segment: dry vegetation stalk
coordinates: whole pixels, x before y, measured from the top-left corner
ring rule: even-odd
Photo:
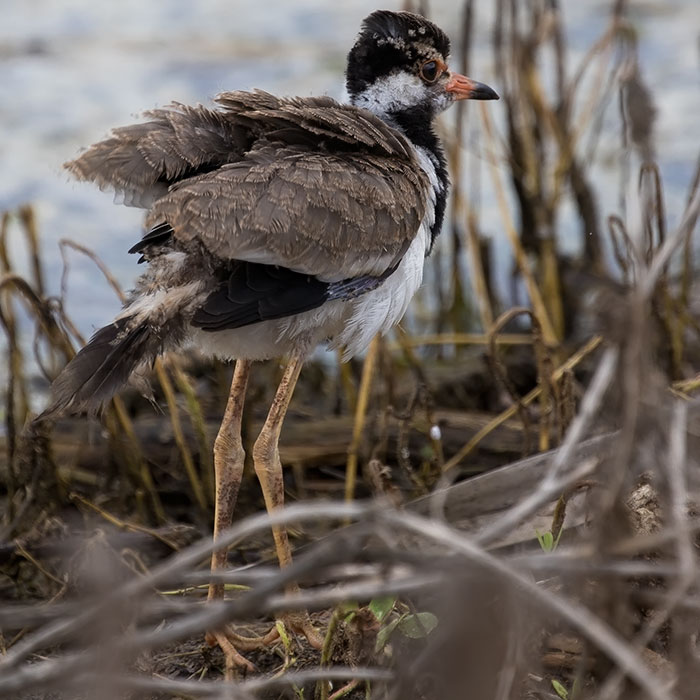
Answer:
[[[129,470],[135,483],[140,483],[149,497],[156,521],[161,524],[166,522],[167,518],[151,472],[132,422],[121,398],[117,396],[113,398],[111,404],[119,430],[125,438],[125,447],[123,453],[126,459]],[[107,420],[113,439],[117,433],[116,427]]]
[[[178,447],[192,490],[195,502],[202,512],[207,513],[207,501],[202,483],[195,467],[193,458],[184,435],[175,393],[173,387],[162,360],[158,358],[153,365],[167,403],[175,441]]]
[[[480,430],[450,459],[444,464],[443,471],[448,471],[462,462],[475,448],[482,440],[496,428],[517,413],[517,406],[513,405],[496,417]],[[564,373],[573,369],[587,356],[595,350],[603,341],[602,336],[595,336],[565,362],[552,372],[552,381],[558,381]],[[536,387],[520,400],[525,407],[538,398],[542,390],[541,387]]]
[[[559,340],[549,317],[543,298],[533,274],[511,216],[504,187],[503,187],[497,167],[493,160],[489,159],[489,167],[495,192],[497,196],[500,212],[504,228],[519,270],[524,279],[533,308],[542,328],[544,338],[546,343],[553,346],[557,345]],[[494,150],[494,129],[488,110],[482,109],[481,113],[486,137],[491,149]]]
[[[509,395],[523,424],[523,457],[531,452],[530,437],[531,429],[530,420],[527,410],[509,377],[505,366],[501,361],[498,354],[495,340],[503,328],[511,321],[521,315],[528,315],[533,322],[533,341],[539,335],[534,329],[539,327],[536,316],[527,308],[516,307],[501,314],[488,331],[488,357],[490,366],[497,379]],[[545,391],[540,394],[546,400]]]
[[[381,336],[377,335],[373,338],[364,361],[353,426],[352,440],[348,449],[348,456],[346,468],[345,487],[345,501],[352,501],[355,492],[359,450],[365,424],[370,397],[372,392],[374,376],[382,342]]]
[[[491,341],[489,334],[473,333],[440,333],[442,334],[413,336],[407,335],[401,337],[401,342],[390,342],[387,348],[391,351],[401,350],[406,347],[415,347],[437,345],[488,345]],[[532,336],[528,334],[508,333],[499,335],[493,339],[496,345],[530,345],[532,341]]]
[[[84,255],[90,259],[97,267],[114,291],[121,303],[126,303],[126,298],[121,287],[116,279],[104,262],[94,251],[68,238],[61,238],[58,243],[63,262],[63,269],[61,281],[61,299],[65,300],[69,267],[67,253],[67,249],[71,249]]]
[[[168,361],[177,386],[185,399],[185,404],[196,436],[199,449],[198,455],[199,467],[202,482],[210,503],[213,507],[215,499],[214,471],[212,446],[208,437],[204,417],[201,406],[188,375],[183,371],[179,361],[175,356],[169,356]]]

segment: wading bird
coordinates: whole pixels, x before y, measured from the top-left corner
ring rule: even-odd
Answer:
[[[236,361],[228,403],[214,447],[216,479],[215,537],[230,524],[244,465],[240,418],[252,361],[285,356],[290,357],[252,456],[268,511],[283,505],[283,480],[278,445],[281,426],[305,358],[321,341],[343,350],[346,359],[363,351],[376,333],[384,333],[400,320],[422,280],[424,262],[441,228],[449,184],[444,154],[433,127],[434,119],[457,99],[498,99],[494,90],[448,69],[449,39],[443,31],[421,16],[405,12],[376,11],[365,19],[347,60],[346,79],[349,105],[327,98],[279,98],[262,91],[220,93],[214,109],[176,104],[146,113],[146,122],[119,128],[66,166],[75,177],[115,191],[126,204],[147,208],[148,233],[131,249],[147,266],[121,312],[111,323],[98,331],[53,382],[53,402],[43,416],[101,404],[158,355],[190,343],[210,354]],[[275,637],[247,640],[226,629],[211,633],[225,651],[229,665],[250,665],[238,651]],[[286,621],[317,647],[320,641],[306,614],[299,614]],[[275,527],[273,534],[281,567],[292,561],[286,530]],[[226,566],[225,550],[213,554],[212,571]],[[223,598],[223,585],[210,585],[209,598]]]

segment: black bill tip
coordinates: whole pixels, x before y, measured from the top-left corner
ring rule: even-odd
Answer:
[[[474,82],[471,90],[470,99],[483,100],[498,100],[499,96],[491,87],[483,83],[478,82]]]

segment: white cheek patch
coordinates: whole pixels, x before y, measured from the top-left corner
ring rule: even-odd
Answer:
[[[416,76],[403,71],[399,71],[379,78],[366,89],[357,95],[353,101],[356,106],[364,108],[378,116],[417,105],[430,99],[428,90],[423,82]]]

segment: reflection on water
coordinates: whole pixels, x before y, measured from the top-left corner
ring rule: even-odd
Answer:
[[[141,233],[141,212],[112,205],[110,196],[68,181],[59,164],[104,135],[110,127],[130,122],[140,111],[175,100],[183,102],[205,102],[220,90],[258,87],[281,94],[325,94],[341,97],[344,58],[363,17],[376,7],[376,0],[352,0],[341,3],[313,0],[290,3],[282,0],[254,3],[226,0],[140,2],[96,3],[85,0],[28,0],[4,6],[0,41],[0,210],[31,201],[37,205],[41,230],[49,247],[64,236],[93,247],[127,287],[138,268],[125,252]],[[632,18],[639,32],[642,70],[658,101],[657,152],[672,212],[688,181],[699,143],[698,28],[700,24],[700,4],[695,0],[632,3]],[[119,306],[107,286],[89,262],[75,261],[70,278],[69,310],[85,333],[103,322]],[[605,24],[608,4],[565,0],[562,4],[570,46],[581,56],[596,38]],[[494,2],[477,2],[478,23],[471,74],[495,86],[488,34]],[[608,149],[600,151],[601,212],[614,211],[618,184],[614,151],[620,138],[612,132]],[[434,18],[447,29],[459,27],[460,2],[435,0],[429,4]],[[49,289],[57,289],[60,267],[58,254],[48,272]],[[485,187],[481,203],[486,230],[493,203]]]

